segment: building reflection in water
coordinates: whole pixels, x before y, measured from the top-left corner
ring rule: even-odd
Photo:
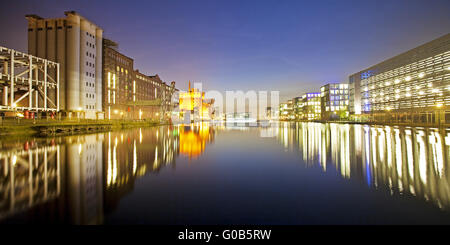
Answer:
[[[74,224],[97,224],[103,222],[102,177],[102,156],[101,151],[102,135],[88,135],[86,136],[73,136],[56,139],[33,139],[23,143],[18,141],[6,143],[2,142],[3,146],[0,155],[1,162],[0,187],[0,220],[16,214],[24,214],[25,221],[33,221],[49,223],[54,222],[62,222]]]
[[[203,153],[205,149],[206,144],[213,142],[214,138],[214,131],[212,127],[210,127],[208,123],[196,123],[198,124],[185,125],[179,127],[180,152],[185,155],[190,156],[188,158],[197,157]]]
[[[176,157],[179,153],[179,129],[176,125],[175,127],[158,127],[150,130],[136,129],[120,132],[110,132],[106,133],[106,142],[104,145],[104,152],[106,157],[104,181],[105,185],[105,212],[110,212],[115,209],[121,198],[133,190],[135,181],[148,173],[158,173],[164,166],[171,165],[175,168],[175,161]]]
[[[282,123],[279,127],[278,140],[286,149],[299,151],[306,165],[318,165],[324,171],[328,171],[331,166],[344,178],[354,178],[362,180],[368,185],[375,188],[385,188],[392,194],[411,194],[432,202],[442,209],[450,209],[450,182],[449,163],[450,131],[427,128],[397,127],[356,125],[308,123]]]
[[[0,222],[11,220],[11,222],[65,223],[76,224],[102,224],[104,220],[104,214],[113,211],[122,197],[133,190],[135,181],[146,174],[157,173],[164,167],[169,166],[175,168],[176,157],[181,153],[193,157],[198,156],[203,153],[206,143],[214,141],[214,130],[206,124],[195,124],[187,126],[177,126],[157,127],[149,129],[137,129],[79,136],[70,136],[58,138],[8,142],[0,141],[1,146],[0,155]]]
[[[146,174],[157,173],[164,167],[176,168],[176,159],[179,154],[184,154],[190,157],[196,157],[203,153],[206,144],[213,141],[214,137],[214,130],[207,124],[198,123],[187,125],[160,127],[149,129],[137,129],[120,132],[110,132],[106,134],[106,141],[104,145],[105,163],[105,212],[108,213],[113,211],[117,206],[121,198],[133,190],[135,181]]]

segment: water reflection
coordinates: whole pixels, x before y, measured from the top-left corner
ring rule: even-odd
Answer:
[[[206,144],[213,142],[214,138],[214,132],[213,128],[208,125],[210,124],[204,123],[200,123],[196,125],[192,125],[180,126],[179,129],[180,152],[185,155],[190,156],[188,158],[197,157],[203,153],[205,149]]]
[[[53,140],[50,145],[39,147],[38,143],[34,141],[27,141],[23,144],[17,143],[7,144],[3,144],[0,153],[0,220],[14,214],[48,201],[54,199],[60,195],[61,186],[60,165],[60,145],[55,145]]]
[[[181,153],[191,157],[199,156],[204,151],[206,143],[214,141],[214,130],[207,125],[196,124],[185,126],[176,126],[158,127],[151,130],[136,129],[120,132],[111,132],[93,135],[73,136],[61,138],[20,141],[0,142],[2,146],[0,153],[0,222],[14,216],[18,222],[31,222],[85,224],[102,224],[104,220],[104,215],[112,212],[123,197],[132,191],[136,180],[149,173],[158,173],[163,167],[168,166],[175,168],[176,157]]]
[[[432,202],[442,209],[450,209],[449,159],[450,131],[424,128],[397,127],[357,125],[306,123],[282,123],[279,127],[278,140],[286,149],[298,151],[307,165],[313,166],[317,165],[324,171],[328,171],[331,166],[344,178],[358,179],[365,182],[369,186],[379,189],[386,188],[391,195],[400,194],[410,194]]]
[[[214,203],[215,198],[233,199],[233,193],[238,193],[242,186],[252,182],[256,190],[267,183],[267,179],[253,176],[252,160],[258,161],[259,167],[266,170],[261,176],[267,174],[275,181],[277,177],[271,173],[283,173],[284,180],[273,186],[272,193],[291,195],[291,190],[299,190],[301,203],[305,195],[321,190],[308,186],[329,180],[320,171],[331,174],[335,173],[358,186],[362,184],[395,195],[414,196],[431,202],[442,209],[450,209],[449,159],[450,131],[437,129],[334,124],[302,123],[283,123],[270,127],[248,127],[244,125],[219,125],[197,124],[137,129],[96,134],[49,139],[5,140],[0,141],[0,223],[22,223],[29,222],[46,223],[101,224],[108,221],[105,217],[120,209],[118,204],[132,193],[138,180],[149,175],[144,181],[154,180],[157,184],[162,204],[169,200],[175,200],[171,212],[180,212],[189,204],[193,208],[204,203]],[[210,163],[214,156],[228,159],[219,163],[220,158],[212,164],[189,166],[189,170],[176,176],[184,186],[173,184],[174,175],[167,185],[164,178],[152,178],[164,169],[176,167],[176,162],[203,161]],[[212,196],[206,189],[197,196],[198,187],[213,183],[207,177],[199,178],[202,182],[190,181],[186,176],[197,177],[192,169],[200,170],[207,169],[204,174],[215,170],[219,175],[213,177],[215,186],[213,190],[230,187],[217,196]],[[297,163],[297,156],[280,151],[277,141],[288,151],[294,152],[302,160],[298,162],[321,171],[310,170],[311,175],[306,176],[290,167],[285,168],[273,159],[292,159]],[[253,143],[260,148],[246,156],[250,164],[242,166],[237,175],[235,169],[230,170],[226,168],[243,157],[229,152],[242,152],[248,143]],[[216,139],[218,131],[229,133],[217,141],[213,155],[198,159]],[[246,203],[249,194],[245,191],[235,197],[234,202]],[[267,159],[257,158],[261,149],[277,156]],[[273,197],[264,192],[262,201],[270,204]],[[185,202],[184,192],[194,197]],[[317,208],[314,196],[310,196],[312,205]],[[224,209],[219,201],[216,211]],[[217,151],[219,145],[225,147],[223,152]],[[256,210],[250,204],[247,211]],[[262,198],[255,191],[254,198]],[[298,199],[291,199],[294,207]],[[148,192],[156,190],[146,186]],[[275,211],[273,218],[279,217]],[[135,212],[147,212],[143,209]],[[177,189],[182,189],[175,196]],[[167,196],[161,194],[167,191]],[[291,202],[284,202],[288,206]]]

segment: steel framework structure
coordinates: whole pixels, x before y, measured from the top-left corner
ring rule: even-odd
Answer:
[[[13,111],[17,110],[42,111],[59,111],[59,91],[60,85],[59,81],[60,69],[59,63],[54,62],[14,50],[0,46],[0,84],[3,94],[0,107],[0,111]],[[53,98],[49,97],[49,90],[57,94]],[[28,97],[28,104],[24,100]]]

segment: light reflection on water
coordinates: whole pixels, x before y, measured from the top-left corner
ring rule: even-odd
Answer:
[[[278,140],[286,149],[298,151],[307,165],[319,165],[324,171],[328,171],[331,166],[344,178],[353,178],[362,180],[369,186],[375,188],[387,187],[392,195],[408,193],[432,202],[440,208],[450,210],[449,156],[450,138],[450,131],[430,128],[421,128],[357,125],[308,123],[282,123],[279,128]]]
[[[176,168],[177,161],[195,163],[202,154],[207,155],[215,140],[231,131],[245,135],[256,131],[258,136],[254,140],[264,139],[278,143],[288,152],[297,154],[303,164],[311,168],[318,168],[327,173],[336,173],[344,179],[358,181],[372,189],[389,191],[390,195],[413,195],[417,198],[426,200],[446,212],[450,209],[449,160],[450,131],[424,128],[394,127],[357,125],[307,123],[281,123],[266,127],[248,127],[244,125],[212,125],[199,123],[185,126],[167,126],[143,129],[135,129],[88,135],[50,138],[46,139],[30,138],[23,140],[1,140],[0,161],[0,222],[24,223],[28,222],[39,223],[104,224],[105,217],[117,210],[121,199],[132,194],[139,178],[162,178],[156,175],[165,168]],[[270,162],[273,171],[284,167],[278,162]],[[214,159],[207,164],[214,164],[221,159]],[[246,147],[239,143],[236,143],[234,147]],[[279,152],[280,156],[287,152]]]

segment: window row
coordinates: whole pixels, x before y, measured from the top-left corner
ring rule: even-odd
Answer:
[[[86,51],[86,56],[93,58],[95,58],[95,55],[93,53],[87,52]]]
[[[92,67],[94,68],[95,66],[95,64],[87,61],[86,64],[87,66]]]
[[[88,47],[95,48],[95,44],[91,43],[88,41],[87,40],[86,44]]]

